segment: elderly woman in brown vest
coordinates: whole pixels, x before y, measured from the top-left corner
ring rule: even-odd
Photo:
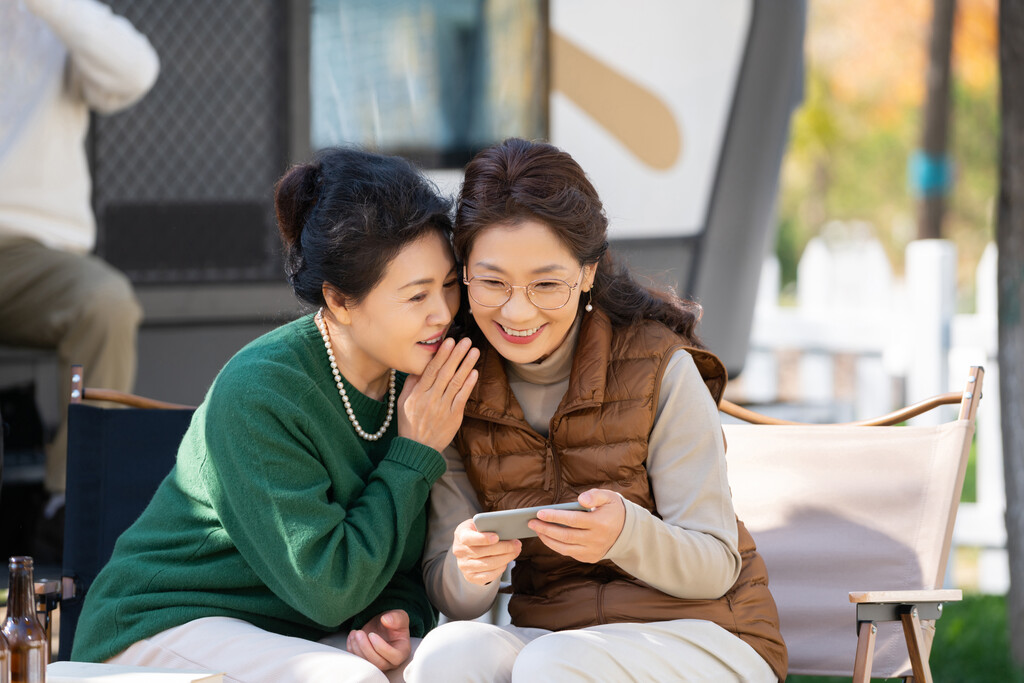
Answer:
[[[551,145],[511,139],[481,152],[468,166],[458,206],[454,242],[468,290],[472,323],[481,348],[480,378],[468,401],[461,430],[446,455],[448,470],[431,492],[431,524],[423,566],[429,596],[450,619],[468,621],[484,613],[494,601],[503,570],[512,562],[511,626],[452,620],[427,635],[406,672],[406,681],[521,681],[666,680],[784,681],[788,663],[764,564],[732,507],[717,405],[727,378],[720,360],[702,348],[694,333],[700,307],[669,294],[642,287],[606,253],[607,220],[595,189],[572,157]],[[579,500],[591,512],[543,511],[529,524],[538,538],[499,541],[496,534],[478,532],[472,520],[474,513]]]

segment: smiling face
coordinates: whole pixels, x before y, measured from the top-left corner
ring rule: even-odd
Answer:
[[[489,342],[504,358],[517,363],[530,363],[544,359],[562,344],[573,324],[577,313],[580,297],[591,289],[597,265],[591,264],[582,268],[572,253],[546,224],[532,219],[513,225],[495,225],[482,230],[476,237],[467,256],[466,271],[467,278],[482,277],[504,280],[515,286],[510,299],[499,307],[487,307],[472,302],[472,315]],[[580,283],[570,294],[568,302],[562,308],[547,310],[537,307],[528,297],[524,286],[538,280],[561,280],[570,284]]]
[[[326,317],[340,370],[346,379],[359,390],[370,395],[378,394],[381,382],[391,368],[414,375],[421,373],[438,349],[459,306],[459,291],[454,259],[448,244],[438,232],[432,231],[419,239],[406,245],[387,266],[381,280],[362,301],[352,306],[345,306],[343,298],[329,287],[323,288],[329,313]]]

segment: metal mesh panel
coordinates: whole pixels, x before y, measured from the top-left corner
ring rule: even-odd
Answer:
[[[161,58],[161,72],[155,87],[132,109],[110,116],[94,116],[91,134],[95,208],[99,225],[98,252],[137,282],[229,281],[279,278],[281,272],[271,188],[286,166],[288,77],[287,32],[288,11],[285,0],[174,0],[110,0],[110,6],[148,36]]]

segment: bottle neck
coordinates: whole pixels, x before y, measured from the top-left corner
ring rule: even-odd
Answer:
[[[10,574],[7,617],[19,617],[35,616],[35,608],[33,574],[33,565],[31,559],[19,558],[11,558],[9,566]]]

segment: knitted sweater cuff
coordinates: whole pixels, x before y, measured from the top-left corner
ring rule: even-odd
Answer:
[[[438,451],[413,440],[403,437],[395,437],[391,443],[386,459],[399,463],[418,472],[432,485],[446,470],[444,459]]]

